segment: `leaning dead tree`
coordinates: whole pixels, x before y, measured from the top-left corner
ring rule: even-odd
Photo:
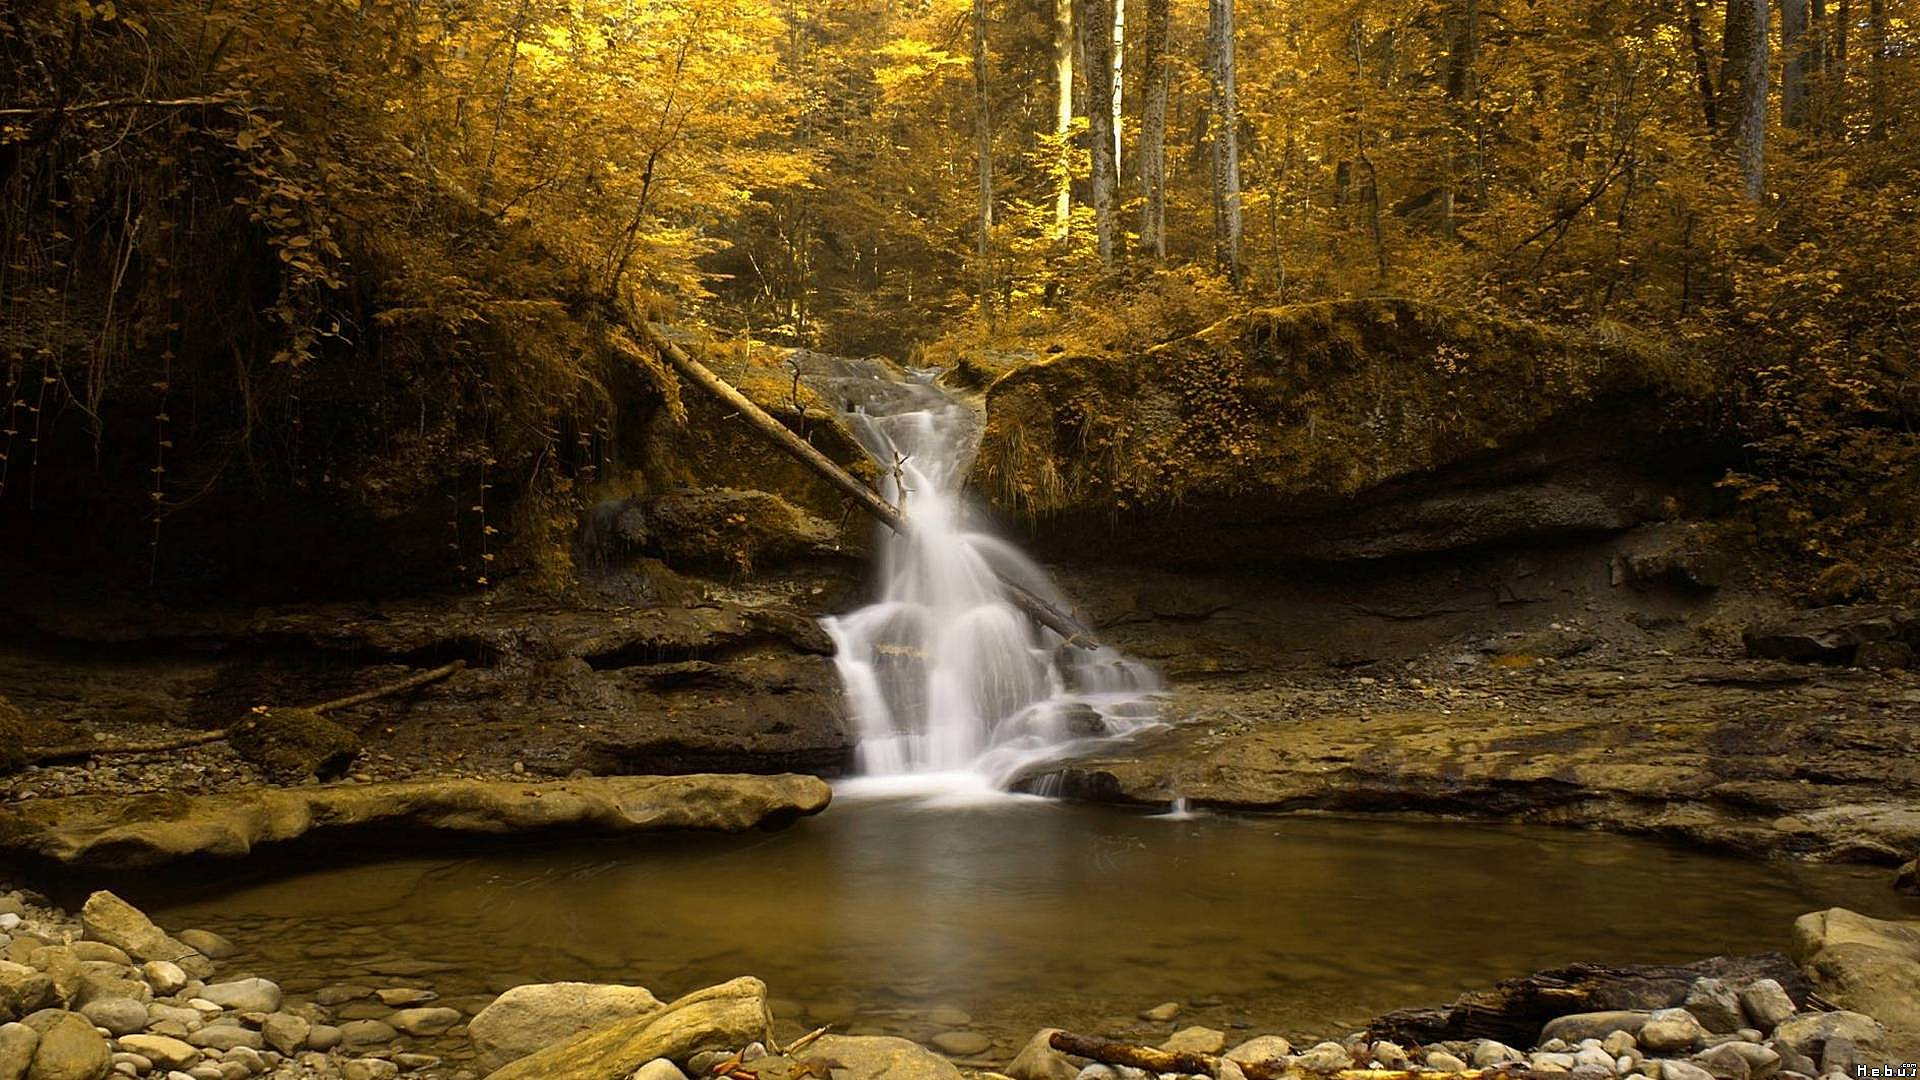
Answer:
[[[680,375],[740,413],[753,429],[854,500],[856,505],[900,536],[911,535],[911,523],[901,511],[758,406],[647,321],[629,315],[626,321],[659,355],[664,356]],[[1090,630],[1081,622],[1019,584],[1001,578],[1011,602],[1039,624],[1060,634],[1070,645],[1091,649],[1097,645]],[[634,347],[615,338],[616,347],[625,350]],[[630,358],[644,363],[646,357],[635,355]]]

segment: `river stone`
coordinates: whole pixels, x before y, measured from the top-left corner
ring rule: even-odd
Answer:
[[[1429,1070],[1444,1072],[1462,1072],[1467,1068],[1466,1063],[1453,1054],[1443,1050],[1430,1050],[1426,1056],[1426,1065]],[[1324,1043],[1320,1046],[1338,1045]]]
[[[945,1027],[964,1027],[972,1023],[972,1016],[965,1010],[949,1004],[941,1004],[933,1007],[926,1015],[930,1023]]]
[[[140,968],[143,977],[157,995],[166,996],[177,993],[185,988],[189,980],[183,969],[172,961],[157,960],[144,963]]]
[[[1261,1035],[1245,1041],[1226,1051],[1225,1056],[1243,1066],[1280,1061],[1292,1055],[1292,1047],[1289,1041],[1282,1037],[1274,1035]]]
[[[330,1007],[340,1005],[347,1002],[373,996],[375,992],[372,987],[354,984],[338,984],[322,988],[314,993],[314,1000],[317,1004]]]
[[[1733,1044],[1721,1044],[1693,1056],[1690,1060],[1706,1070],[1719,1080],[1750,1080],[1751,1066],[1746,1058],[1733,1049]]]
[[[278,1010],[282,1000],[282,992],[278,984],[263,978],[254,977],[207,985],[198,996],[224,1009],[240,1012],[259,1012],[270,1013]]]
[[[399,1076],[400,1068],[392,1062],[375,1058],[361,1058],[347,1061],[341,1067],[340,1074],[343,1080],[393,1080]]]
[[[1794,923],[1793,957],[1812,980],[1823,997],[1847,1009],[1867,1014],[1886,1026],[1888,1038],[1883,1048],[1904,1063],[1920,1052],[1920,921],[1874,919],[1837,907],[1803,916]]]
[[[1542,1043],[1558,1038],[1572,1045],[1588,1038],[1604,1038],[1616,1031],[1623,1031],[1637,1036],[1650,1017],[1650,1013],[1639,1011],[1616,1010],[1570,1014],[1550,1020],[1542,1029],[1540,1038]]]
[[[55,997],[54,981],[50,976],[26,965],[0,959],[0,1022],[15,1020],[30,1014],[52,1003]]]
[[[399,988],[381,988],[374,992],[383,1005],[394,1008],[403,1008],[424,1005],[436,999],[439,995],[432,990],[416,988],[403,987]]]
[[[465,1019],[456,1008],[430,1006],[400,1009],[386,1018],[387,1022],[406,1034],[417,1036],[434,1036],[442,1034]]]
[[[688,994],[659,1010],[606,1023],[511,1062],[491,1074],[489,1080],[600,1080],[609,1075],[624,1075],[657,1057],[683,1062],[698,1051],[731,1049],[771,1038],[771,1017],[766,1007],[766,987],[758,978],[742,977]],[[824,1056],[836,1056],[823,1049],[817,1052]]]
[[[1316,1045],[1293,1058],[1293,1064],[1302,1071],[1317,1073],[1332,1073],[1353,1067],[1352,1055],[1347,1048],[1336,1042],[1326,1041]]]
[[[122,967],[134,966],[134,960],[119,948],[101,941],[83,940],[69,943],[68,947],[76,958],[84,962],[103,962]]]
[[[1577,1062],[1574,1053],[1549,1051],[1541,1051],[1532,1054],[1528,1062],[1535,1071],[1549,1071],[1570,1072]]]
[[[688,1080],[686,1074],[672,1061],[662,1058],[657,1058],[644,1065],[631,1076],[630,1080]]]
[[[1471,1053],[1471,1062],[1475,1068],[1491,1068],[1504,1064],[1524,1062],[1527,1057],[1519,1051],[1498,1041],[1490,1039],[1480,1039],[1473,1043]]]
[[[1653,1013],[1637,1034],[1640,1046],[1652,1053],[1660,1054],[1689,1051],[1709,1034],[1692,1014],[1681,1008],[1659,1010]]]
[[[21,1080],[25,1076],[40,1038],[39,1033],[23,1024],[15,1022],[0,1024],[0,1080]]]
[[[144,1004],[153,998],[152,988],[144,979],[133,977],[130,969],[108,964],[88,970],[83,963],[83,969],[69,994],[70,1004],[76,1007],[98,1000],[116,998],[129,998]]]
[[[832,1069],[835,1080],[961,1080],[961,1072],[951,1062],[907,1039],[885,1036],[824,1036],[813,1044],[807,1052],[811,1058],[840,1062],[842,1066]]]
[[[1608,1053],[1600,1046],[1584,1045],[1573,1053],[1574,1066],[1585,1065],[1593,1065],[1611,1072],[1616,1070],[1615,1056]]]
[[[1045,1028],[1038,1031],[1004,1069],[1004,1073],[1013,1080],[1074,1080],[1078,1070],[1062,1053],[1052,1047],[1049,1040],[1060,1028]]]
[[[935,1034],[930,1041],[941,1052],[955,1056],[968,1057],[984,1053],[992,1048],[992,1040],[988,1036],[972,1031],[949,1031]]]
[[[96,1026],[105,1029],[115,1036],[130,1034],[144,1029],[148,1021],[148,1006],[140,1001],[128,998],[106,998],[91,1001],[77,1010]]]
[[[1794,1015],[1797,1009],[1791,998],[1777,980],[1769,978],[1757,980],[1741,989],[1739,996],[1742,1009],[1753,1026],[1764,1032],[1770,1032],[1782,1022]]]
[[[1191,1026],[1175,1032],[1160,1045],[1160,1049],[1178,1053],[1218,1054],[1224,1047],[1226,1037],[1223,1031],[1202,1026]]]
[[[111,1052],[107,1043],[84,1017],[70,1011],[35,1014],[46,1019],[35,1025],[41,1034],[27,1074],[32,1080],[102,1080],[111,1070]]]
[[[1714,1080],[1713,1074],[1698,1065],[1683,1061],[1669,1060],[1659,1062],[1661,1080]]]
[[[1752,1080],[1768,1080],[1780,1071],[1783,1057],[1771,1048],[1749,1041],[1725,1043],[1713,1050],[1740,1056],[1746,1061]]]
[[[1386,1040],[1377,1040],[1368,1047],[1368,1053],[1373,1061],[1381,1067],[1392,1070],[1399,1070],[1407,1067],[1410,1060],[1406,1050],[1397,1043]]]
[[[1681,1005],[1711,1033],[1729,1033],[1745,1026],[1745,1016],[1735,990],[1722,979],[1705,977],[1695,980]]]
[[[283,1054],[292,1055],[305,1045],[314,1025],[302,1017],[284,1012],[276,1012],[266,1017],[261,1023],[261,1032],[266,1044]]]
[[[383,1020],[371,1019],[350,1020],[340,1026],[340,1045],[349,1050],[367,1049],[391,1043],[398,1037],[397,1029]]]
[[[1167,1001],[1141,1011],[1138,1016],[1142,1019],[1158,1023],[1171,1021],[1179,1015],[1182,1009],[1181,1003],[1176,1001]]]
[[[241,1045],[257,1050],[264,1046],[263,1038],[258,1032],[242,1027],[235,1023],[222,1022],[209,1024],[189,1034],[186,1041],[197,1048],[225,1051]]]
[[[573,982],[519,985],[500,995],[472,1019],[468,1031],[477,1052],[477,1065],[489,1070],[590,1029],[611,1023],[657,1014],[664,1006],[645,987]]]
[[[1827,1042],[1837,1038],[1846,1040],[1867,1052],[1878,1051],[1885,1042],[1886,1032],[1882,1025],[1872,1017],[1849,1011],[1800,1014],[1779,1025],[1772,1034],[1776,1047],[1818,1061]]]
[[[213,974],[214,966],[211,960],[183,941],[168,935],[136,908],[109,891],[101,890],[90,895],[80,913],[82,929],[87,938],[114,946],[138,961],[163,960],[177,964],[182,970],[193,977],[204,978]]]

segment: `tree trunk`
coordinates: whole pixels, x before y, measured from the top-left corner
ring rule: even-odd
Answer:
[[[1698,91],[1701,101],[1706,129],[1710,135],[1717,135],[1719,126],[1717,116],[1715,83],[1701,18],[1700,5],[1701,0],[1685,0],[1686,27],[1690,48],[1695,66]]]
[[[1782,122],[1787,128],[1800,129],[1808,125],[1809,103],[1806,77],[1808,48],[1808,0],[1781,0],[1781,42],[1783,59],[1781,90]]]
[[[1092,192],[1096,216],[1098,253],[1103,266],[1111,266],[1114,258],[1115,224],[1114,200],[1117,177],[1112,114],[1109,107],[1113,97],[1112,75],[1111,9],[1107,0],[1079,0],[1076,22],[1086,77],[1091,143]]]
[[[1758,202],[1765,192],[1765,142],[1768,90],[1769,0],[1728,0],[1720,98],[1732,107],[1731,131],[1742,177],[1743,192],[1749,201]]]
[[[1216,261],[1232,282],[1238,285],[1241,274],[1240,254],[1242,227],[1237,134],[1238,123],[1233,0],[1209,0],[1208,45],[1209,104],[1212,127],[1212,192],[1214,209]]]
[[[1166,221],[1165,200],[1166,168],[1165,143],[1170,75],[1167,53],[1171,19],[1171,0],[1146,0],[1147,23],[1144,50],[1142,124],[1137,152],[1144,204],[1140,234],[1140,248],[1157,261],[1164,261],[1166,254]]]
[[[1055,134],[1060,143],[1062,160],[1057,163],[1058,173],[1054,212],[1054,227],[1057,239],[1064,239],[1069,232],[1071,214],[1072,166],[1073,157],[1069,144],[1073,113],[1073,68],[1074,40],[1073,0],[1055,0],[1055,12],[1053,46],[1053,63],[1056,83]]]
[[[990,326],[993,319],[992,295],[993,273],[991,254],[991,233],[993,222],[993,172],[991,111],[988,80],[987,21],[986,0],[973,0],[973,72],[977,96],[975,125],[978,193],[978,221],[977,258],[979,265],[979,301],[983,317]]]
[[[1868,95],[1872,137],[1876,139],[1884,138],[1890,123],[1890,74],[1889,70],[1891,45],[1886,0],[1870,0],[1868,26],[1870,35],[1868,61]]]
[[[1112,87],[1110,106],[1112,125],[1112,137],[1116,183],[1121,171],[1123,158],[1123,123],[1125,16],[1125,0],[1111,0],[1112,10],[1112,39],[1111,43]]]

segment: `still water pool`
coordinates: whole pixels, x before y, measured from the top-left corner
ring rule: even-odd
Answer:
[[[1313,817],[1203,816],[1182,820],[1105,808],[1014,797],[959,801],[843,793],[827,812],[780,833],[727,836],[691,834],[507,849],[476,856],[420,858],[327,868],[209,891],[142,897],[162,925],[218,929],[249,949],[226,969],[252,968],[299,992],[331,983],[431,985],[446,998],[472,1001],[520,982],[578,980],[641,983],[664,999],[742,973],[766,979],[782,1020],[923,1037],[938,1029],[927,1017],[936,1005],[959,1007],[1007,1053],[1041,1025],[1145,1035],[1133,1014],[1166,999],[1190,1003],[1180,1022],[1305,1036],[1337,1033],[1391,1008],[1440,1002],[1503,977],[1578,960],[1633,963],[1689,961],[1713,954],[1785,949],[1795,915],[1835,904],[1883,915],[1904,913],[1880,869],[1758,862],[1608,835],[1466,824]]]

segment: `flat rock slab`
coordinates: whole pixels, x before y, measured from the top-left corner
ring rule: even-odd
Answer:
[[[259,848],[322,833],[334,839],[358,833],[410,832],[430,837],[480,837],[559,832],[603,835],[678,829],[742,830],[820,812],[831,798],[828,785],[815,777],[795,775],[753,776],[701,775],[604,777],[544,783],[457,779],[272,789],[194,796],[77,797],[26,801],[0,808],[0,851],[72,865],[142,868],[193,858],[239,858]]]

